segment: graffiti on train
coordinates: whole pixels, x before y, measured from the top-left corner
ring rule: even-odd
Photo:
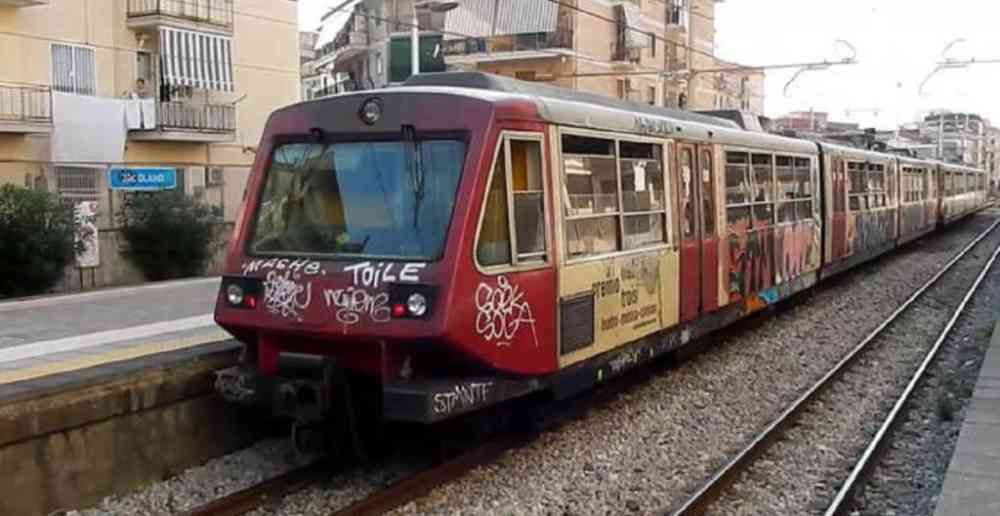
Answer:
[[[524,299],[524,293],[519,286],[513,283],[505,276],[500,275],[497,279],[496,287],[485,283],[479,283],[475,293],[475,300],[477,315],[475,323],[477,333],[489,342],[496,341],[498,347],[508,347],[523,326],[529,327],[535,347],[539,346],[535,329],[535,322],[530,305]]]
[[[860,254],[872,252],[890,243],[893,238],[892,231],[893,210],[882,210],[877,212],[859,213],[855,218],[856,230],[854,234],[854,252]]]
[[[266,279],[263,283],[264,295],[263,303],[267,311],[278,316],[295,320],[301,322],[301,313],[308,308],[311,302],[312,294],[311,284],[307,282],[303,283],[298,281],[293,271],[289,270],[282,272],[273,269],[267,273]]]
[[[770,287],[773,283],[774,274],[771,250],[773,246],[769,245],[771,229],[749,230],[749,220],[740,220],[730,225],[729,238],[729,292],[731,301],[737,301],[745,298],[750,294]]]

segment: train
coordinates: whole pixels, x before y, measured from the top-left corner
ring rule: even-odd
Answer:
[[[357,440],[363,410],[379,421],[432,425],[528,397],[556,400],[577,396],[598,385],[972,213],[987,205],[987,178],[982,170],[750,130],[721,117],[651,106],[477,72],[416,74],[399,87],[348,93],[280,108],[268,118],[230,242],[215,311],[215,322],[244,344],[239,364],[217,373],[215,388],[226,400],[259,408],[301,426],[340,424]]]

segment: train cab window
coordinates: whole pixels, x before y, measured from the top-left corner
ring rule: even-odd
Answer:
[[[519,262],[534,260],[544,260],[546,248],[544,206],[544,196],[542,180],[541,142],[513,139],[508,139],[510,155],[515,226],[518,258]]]
[[[491,183],[486,195],[486,205],[481,224],[477,252],[477,256],[479,264],[487,267],[511,263],[510,246],[510,227],[508,217],[508,211],[506,160],[504,154],[503,145],[496,160],[492,175]]]
[[[564,213],[566,220],[566,238],[569,257],[574,258],[617,251],[621,249],[619,214],[619,179],[617,171],[616,142],[612,140],[565,134],[562,138]]]
[[[623,249],[631,249],[663,243],[667,225],[662,146],[649,143],[619,141],[623,218]]]
[[[501,142],[487,195],[477,248],[477,259],[481,266],[515,265],[546,261],[546,246],[544,198],[541,145],[541,139],[507,136]],[[512,256],[512,248],[517,250]]]

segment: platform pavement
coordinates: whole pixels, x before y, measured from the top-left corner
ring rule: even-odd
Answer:
[[[214,324],[212,314],[220,282],[218,277],[157,283],[139,286],[0,302],[0,391],[9,389],[13,384],[64,373],[209,345],[216,345],[229,339],[229,335]]]
[[[1000,320],[993,330],[990,346],[984,360],[967,414],[961,428],[958,442],[951,460],[934,516],[989,516],[1000,515]]]

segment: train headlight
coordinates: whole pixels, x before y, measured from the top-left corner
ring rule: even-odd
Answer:
[[[407,300],[407,310],[412,316],[419,317],[423,316],[427,310],[427,301],[424,295],[419,293],[412,293]]]
[[[230,305],[239,306],[243,304],[244,300],[244,291],[242,287],[235,283],[231,283],[226,290],[226,298]]]
[[[373,125],[382,117],[382,107],[380,102],[376,98],[372,98],[365,101],[361,106],[360,115],[361,120],[368,125]]]

